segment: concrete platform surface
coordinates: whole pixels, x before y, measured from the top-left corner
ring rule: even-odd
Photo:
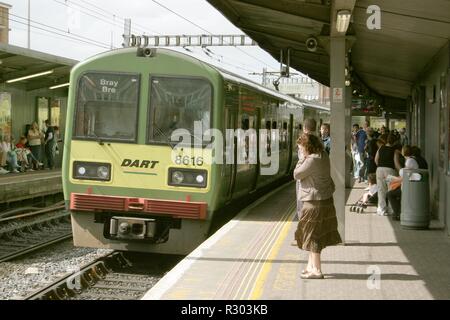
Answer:
[[[297,223],[295,216],[295,186],[291,183],[257,201],[242,212],[183,260],[146,294],[144,299],[290,299],[450,299],[450,240],[441,229],[432,228],[422,231],[402,229],[398,221],[375,214],[376,207],[369,207],[364,214],[350,213],[349,208],[365,190],[361,185],[348,191],[346,214],[346,244],[326,248],[322,254],[322,270],[325,276],[323,280],[303,280],[299,276],[307,261],[307,253],[291,245]]]

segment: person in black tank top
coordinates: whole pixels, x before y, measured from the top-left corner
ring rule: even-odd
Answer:
[[[378,151],[379,155],[378,162],[378,167],[385,167],[395,169],[394,157],[395,155],[395,148],[387,144],[387,145],[382,146]]]
[[[376,171],[377,182],[378,192],[378,202],[377,215],[388,215],[388,207],[386,201],[386,196],[388,189],[386,178],[390,175],[394,176],[398,174],[395,169],[395,163],[394,158],[396,155],[395,149],[393,146],[396,141],[396,137],[391,133],[387,136],[387,141],[386,145],[380,147],[375,157],[375,162],[378,167]]]

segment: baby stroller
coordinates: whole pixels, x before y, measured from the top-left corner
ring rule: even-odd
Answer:
[[[350,207],[350,212],[361,213],[363,213],[365,209],[369,206],[376,206],[378,202],[378,196],[376,191],[373,195],[368,194],[364,194],[357,202]]]

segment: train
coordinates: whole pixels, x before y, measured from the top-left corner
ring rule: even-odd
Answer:
[[[212,224],[227,207],[239,202],[250,194],[291,175],[297,160],[296,140],[305,116],[316,119],[318,123],[329,120],[329,107],[296,99],[178,51],[161,48],[132,48],[117,49],[94,56],[76,65],[71,71],[62,172],[65,204],[71,215],[74,245],[78,246],[166,254],[188,254],[206,239],[210,233]],[[275,170],[268,174],[273,162],[278,161]],[[206,136],[213,128],[218,136]],[[261,153],[270,160],[262,160]]]

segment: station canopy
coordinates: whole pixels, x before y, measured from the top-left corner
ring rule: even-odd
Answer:
[[[48,54],[28,49],[2,43],[0,43],[0,84],[4,84],[8,81],[41,73],[48,73],[41,76],[27,79],[12,83],[9,85],[20,84],[24,84],[27,91],[45,88],[69,82],[70,69],[79,61]]]
[[[336,13],[345,8],[353,13],[346,35],[347,48],[351,50],[348,61],[353,87],[361,86],[380,96],[404,99],[411,94],[411,88],[434,57],[450,40],[450,1],[446,0],[338,0],[332,1],[324,0],[207,0],[229,20],[255,41],[261,48],[280,61],[280,50],[290,48],[290,66],[325,85],[329,86],[330,70],[329,44],[335,25],[332,20],[336,18]],[[381,29],[368,30],[367,21],[371,15],[366,11],[370,5],[377,5],[381,10]],[[313,52],[307,49],[305,42],[309,37],[315,37],[318,41],[317,50]]]

